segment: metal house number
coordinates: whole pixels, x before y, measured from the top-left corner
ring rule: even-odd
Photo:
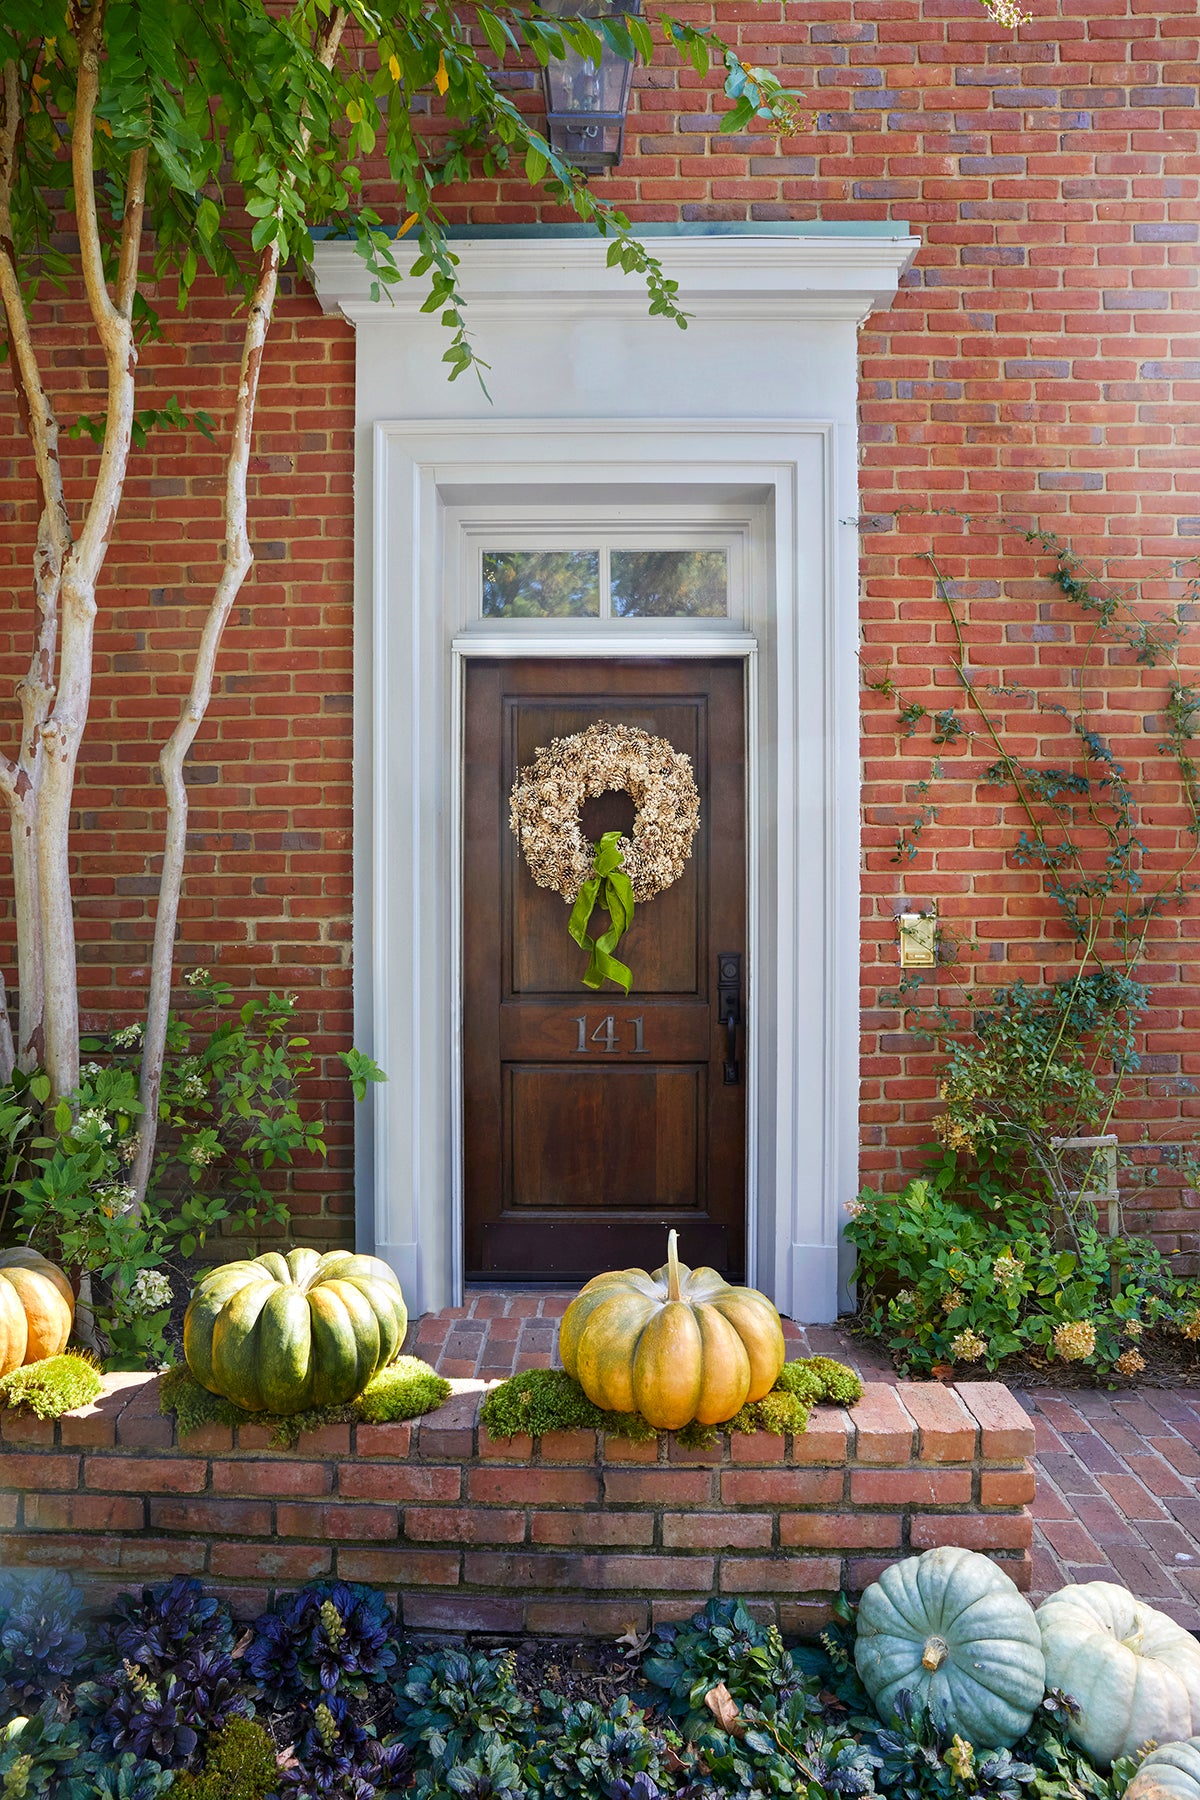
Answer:
[[[596,1044],[607,1053],[615,1053],[622,1048],[615,1017],[609,1014],[589,1033],[587,1016],[576,1016],[574,1020],[578,1028],[577,1042],[574,1048],[575,1053],[588,1053],[590,1044]],[[647,1053],[644,1041],[644,1015],[621,1021],[622,1026],[631,1025],[634,1030],[634,1041],[631,1054]]]

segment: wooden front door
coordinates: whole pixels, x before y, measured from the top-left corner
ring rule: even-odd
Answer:
[[[740,1279],[745,1265],[745,956],[746,886],[744,665],[734,661],[563,660],[470,662],[466,694],[464,919],[465,1267],[467,1278],[579,1281],[604,1269],[663,1262],[668,1226],[678,1227],[682,1257]],[[516,771],[550,740],[579,731],[597,720],[636,726],[664,738],[691,758],[701,800],[701,823],[684,874],[670,889],[640,907],[617,953],[634,971],[629,998],[611,984],[594,993],[580,983],[587,959],[567,934],[569,907],[557,893],[535,886],[508,825],[508,802]],[[586,803],[582,823],[590,842],[607,829],[631,830],[634,805],[627,794],[611,792]],[[727,1022],[733,957],[740,959],[742,990],[731,1068]]]

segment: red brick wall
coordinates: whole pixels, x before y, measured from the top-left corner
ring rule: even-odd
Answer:
[[[973,0],[805,0],[804,6],[724,0],[717,21],[749,60],[779,68],[820,115],[814,132],[779,145],[763,133],[720,139],[716,87],[664,58],[638,77],[626,162],[602,187],[637,220],[907,219],[925,246],[895,305],[863,333],[864,640],[870,674],[889,660],[907,698],[945,706],[954,698],[946,634],[922,551],[934,547],[966,610],[987,676],[1059,685],[1079,649],[1030,552],[990,528],[920,515],[931,504],[1049,524],[1155,599],[1178,592],[1177,564],[1200,540],[1200,471],[1192,413],[1200,381],[1196,108],[1197,21],[1191,0],[1030,0],[1035,21],[1015,34],[988,23]],[[283,298],[262,389],[252,531],[260,558],[228,636],[220,690],[194,756],[194,851],[183,914],[184,964],[216,943],[236,980],[297,990],[323,1054],[349,1041],[350,620],[352,335],[300,292]],[[218,562],[218,462],[165,437],[136,457],[118,539],[109,562],[93,727],[84,760],[77,851],[89,1018],[129,1017],[142,987],[158,809],[152,762]],[[865,735],[864,1173],[891,1184],[927,1136],[935,1083],[878,996],[895,978],[895,911],[936,897],[946,919],[978,941],[981,980],[1061,972],[1070,954],[1031,877],[1008,862],[1009,822],[973,777],[985,758],[957,748],[957,780],[912,864],[891,861],[898,825],[918,812],[929,739],[895,737],[893,701],[868,692]],[[1158,998],[1149,1045],[1159,1091],[1143,1110],[1171,1141],[1198,1104],[1170,1092],[1172,1077],[1197,1069],[1191,917],[1157,927],[1151,965]],[[143,359],[154,388],[225,416],[237,342],[223,304],[211,300]],[[1121,754],[1162,782],[1152,715],[1162,683],[1117,654],[1102,666]],[[0,558],[21,602],[35,502],[29,467],[0,439]],[[337,1147],[327,1172],[299,1178],[306,1234],[334,1236],[348,1228],[348,1108],[331,1110]],[[98,405],[95,373],[79,365],[80,307],[50,303],[42,340],[63,405]],[[504,223],[562,216],[493,180],[463,192],[449,211],[461,223]],[[1163,1187],[1158,1234],[1174,1247],[1194,1217]],[[27,656],[25,627],[0,633],[0,663],[15,674]],[[1169,854],[1180,827],[1160,786],[1155,839]],[[521,104],[539,106],[534,77],[514,75]]]
[[[408,1629],[603,1634],[688,1617],[712,1595],[740,1595],[759,1616],[808,1636],[827,1623],[838,1590],[860,1591],[898,1556],[950,1543],[987,1551],[1022,1589],[1030,1586],[1034,1432],[1019,1403],[998,1383],[868,1385],[854,1408],[818,1407],[801,1435],[723,1434],[711,1450],[685,1449],[668,1436],[637,1444],[586,1430],[494,1441],[477,1419],[483,1386],[477,1383],[414,1423],[331,1425],[301,1435],[294,1451],[273,1451],[263,1426],[205,1427],[180,1441],[159,1409],[158,1378],[117,1376],[95,1404],[55,1423],[5,1412],[0,1420],[0,1520],[8,1563],[69,1569],[93,1599],[167,1575],[195,1573],[248,1617],[260,1612],[280,1588],[329,1575],[386,1587]]]

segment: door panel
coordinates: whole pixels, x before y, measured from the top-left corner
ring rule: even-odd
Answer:
[[[468,1278],[580,1280],[604,1268],[661,1262],[667,1226],[677,1225],[686,1261],[713,1263],[734,1277],[743,1273],[745,1209],[745,1020],[738,1025],[738,1081],[725,1081],[726,1034],[717,1007],[717,952],[745,954],[745,779],[743,665],[739,662],[510,661],[468,664],[465,745],[464,1012],[466,1267]],[[630,996],[609,985],[594,994],[580,982],[587,959],[567,934],[570,907],[556,893],[535,886],[508,826],[508,798],[516,772],[549,740],[576,732],[599,719],[636,726],[667,739],[691,758],[701,798],[701,825],[681,879],[638,909],[617,953],[634,969]],[[630,797],[611,792],[586,803],[582,823],[589,840],[633,822]]]

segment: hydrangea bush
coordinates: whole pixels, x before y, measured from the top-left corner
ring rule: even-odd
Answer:
[[[851,1204],[847,1235],[856,1248],[860,1317],[867,1330],[885,1341],[902,1369],[925,1374],[939,1364],[996,1368],[1006,1357],[1024,1355],[1051,1362],[1087,1363],[1101,1373],[1133,1378],[1146,1366],[1140,1343],[1150,1328],[1174,1332],[1188,1339],[1200,1339],[1200,1294],[1194,1281],[1175,1276],[1169,1260],[1148,1239],[1103,1236],[1095,1222],[1076,1217],[1070,1242],[1064,1242],[1049,1202],[1017,1192],[992,1193],[976,1178],[967,1178],[955,1155],[947,1155],[898,1193],[886,1194],[867,1189]]]

